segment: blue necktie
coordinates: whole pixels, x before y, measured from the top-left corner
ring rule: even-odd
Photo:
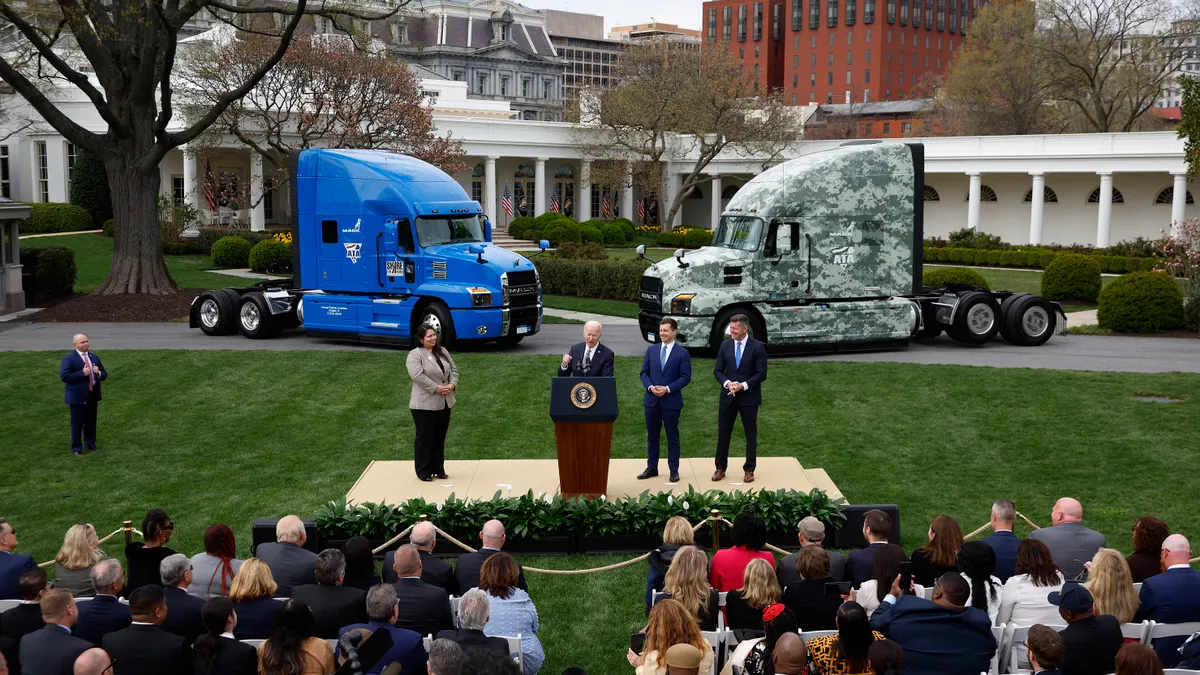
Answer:
[[[665,370],[665,366],[667,359],[668,352],[667,349],[667,345],[662,345],[660,352],[660,368]]]
[[[742,352],[742,342],[735,342],[735,366],[740,368],[740,363]]]

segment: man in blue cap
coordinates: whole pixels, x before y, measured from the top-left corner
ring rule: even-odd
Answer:
[[[1113,615],[1095,615],[1094,610],[1094,598],[1082,584],[1068,583],[1063,586],[1062,591],[1050,592],[1047,599],[1050,604],[1058,606],[1060,614],[1068,626],[1059,633],[1063,639],[1065,650],[1060,669],[1064,675],[1101,675],[1114,672],[1116,654],[1122,646],[1124,640],[1118,620]]]

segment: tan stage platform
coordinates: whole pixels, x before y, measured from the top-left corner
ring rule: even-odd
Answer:
[[[452,493],[458,498],[490,499],[498,489],[505,496],[519,496],[531,489],[536,493],[557,491],[559,485],[557,461],[553,459],[538,460],[498,460],[446,461],[448,479],[423,482],[416,477],[411,461],[372,461],[347,494],[348,502],[385,502],[393,504],[416,497],[422,497],[432,502],[441,502]],[[793,489],[806,492],[817,486],[833,497],[844,496],[822,468],[806,469],[795,458],[759,457],[754,484],[741,483],[741,470],[731,471],[721,483],[710,481],[713,470],[712,459],[681,459],[679,483],[668,483],[664,460],[659,478],[640,481],[635,478],[645,467],[644,459],[611,459],[609,471],[609,496],[637,495],[647,490],[653,493],[668,491],[683,493],[692,485],[698,492],[716,489],[725,491]]]

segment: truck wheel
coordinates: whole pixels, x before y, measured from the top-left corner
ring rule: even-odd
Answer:
[[[930,340],[935,338],[942,334],[944,328],[936,319],[936,313],[932,305],[928,303],[920,303],[915,311],[920,311],[923,315],[924,327],[919,329],[914,332],[911,339],[916,340]]]
[[[198,317],[201,330],[207,335],[213,336],[230,334],[237,330],[236,323],[234,318],[235,310],[227,295],[220,290],[211,290],[203,292],[198,300]]]
[[[272,315],[268,304],[261,292],[250,292],[242,297],[238,310],[238,323],[240,331],[245,337],[252,339],[262,339],[272,337],[277,333],[279,328],[278,323]]]
[[[1026,293],[1015,293],[1004,300],[1001,304],[1001,311],[1002,317],[1000,323],[1000,334],[1003,339],[1010,344],[1020,344],[1011,329],[1010,317],[1019,300],[1030,295]]]
[[[413,334],[415,335],[417,328],[424,324],[430,325],[440,337],[440,343],[444,346],[449,346],[455,342],[455,332],[450,312],[442,302],[433,301],[423,306],[414,316]]]
[[[953,340],[966,344],[981,345],[992,339],[999,330],[1001,314],[999,304],[989,293],[972,291],[960,295],[953,322],[948,331]]]
[[[1046,300],[1038,296],[1026,295],[1009,307],[1009,303],[1005,303],[1006,310],[1002,322],[1014,339],[1009,341],[1022,346],[1039,346],[1045,343],[1055,332],[1057,325],[1057,313]]]
[[[732,317],[737,314],[745,314],[749,320],[749,334],[756,339],[766,343],[766,330],[760,317],[755,311],[737,307],[730,307],[721,311],[713,325],[712,333],[710,337],[710,346],[714,351],[719,349],[722,343],[729,335],[729,324]]]

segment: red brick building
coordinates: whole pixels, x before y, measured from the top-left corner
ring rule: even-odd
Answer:
[[[784,92],[786,101],[793,105],[887,101],[932,95],[932,82],[945,73],[954,52],[960,45],[980,0],[710,0],[703,3],[703,49],[724,48],[742,60],[748,73],[756,73],[761,87]]]

